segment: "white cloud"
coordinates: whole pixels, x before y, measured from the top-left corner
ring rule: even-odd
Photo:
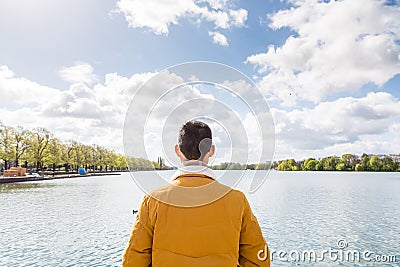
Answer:
[[[96,143],[122,152],[122,140],[125,115],[133,95],[142,84],[155,74],[151,73],[139,73],[128,78],[112,73],[105,75],[105,82],[89,86],[82,83],[72,84],[68,90],[61,90],[45,87],[21,77],[17,77],[8,67],[4,66],[0,68],[0,87],[2,98],[14,105],[12,109],[5,105],[0,106],[1,119],[4,124],[29,128],[40,126],[47,128],[63,140],[74,139],[87,144]],[[398,132],[400,128],[400,100],[388,93],[379,92],[369,94],[361,98],[347,97],[328,102],[323,102],[312,108],[305,108],[288,111],[276,109],[271,110],[275,122],[277,158],[293,157],[298,158],[311,156],[320,157],[336,154],[351,153],[392,153],[400,150],[400,142]],[[228,91],[223,94],[216,93],[217,99],[210,94],[210,87],[190,86],[178,88],[160,100],[149,120],[146,133],[148,138],[155,134],[160,138],[146,139],[149,144],[149,156],[160,156],[161,138],[166,138],[171,148],[175,144],[177,130],[186,119],[202,114],[217,120],[209,125],[214,129],[218,152],[216,162],[229,161],[231,153],[236,153],[236,159],[249,153],[251,162],[255,161],[254,156],[260,153],[256,121],[247,114],[246,105]],[[170,88],[183,81],[179,76],[169,73],[163,73],[151,86],[156,89],[165,84]],[[141,104],[147,106],[153,104],[157,91],[147,90]],[[249,89],[241,80],[237,82],[224,82],[225,86],[243,88],[245,94]],[[29,100],[10,97],[15,95],[18,88],[17,94],[28,95],[33,98]],[[194,98],[201,98],[203,102],[181,104]],[[165,127],[164,119],[169,116],[169,123]],[[176,106],[175,115],[168,115]],[[218,123],[226,127],[227,133]],[[173,150],[166,152],[173,156]],[[232,140],[234,147],[230,148]],[[227,106],[218,105],[218,102]]]
[[[17,77],[8,67],[2,66],[0,74],[1,95],[9,98],[9,104],[15,104],[14,109],[4,105],[0,106],[1,120],[5,125],[15,126],[20,125],[29,129],[40,126],[48,129],[58,137],[63,140],[73,139],[86,144],[97,144],[123,152],[123,131],[125,116],[133,96],[141,85],[155,74],[151,73],[137,73],[128,78],[115,73],[105,74],[105,83],[98,83],[92,86],[81,83],[74,83],[66,90],[45,87],[21,77]],[[188,119],[207,112],[227,123],[232,120],[232,114],[221,112],[219,108],[213,107],[214,100],[211,94],[201,92],[194,86],[182,86],[164,96],[149,115],[145,140],[147,144],[148,154],[153,159],[162,154],[161,136],[165,136],[168,140],[166,150],[176,144],[177,132],[180,126]],[[150,108],[156,101],[160,93],[159,88],[173,88],[185,80],[173,73],[163,72],[144,89],[144,93],[139,104]],[[227,143],[219,145],[220,156],[218,160],[227,159],[230,155],[221,151],[227,151]],[[135,131],[144,132],[135,122],[127,126]],[[32,97],[29,101],[22,99],[18,100],[17,94],[28,95]],[[143,142],[141,138],[134,139],[134,149],[136,153],[136,142]],[[165,119],[169,119],[169,124],[165,126]],[[168,153],[174,157],[172,148]],[[140,117],[146,117],[147,114],[141,113]],[[133,156],[147,156],[142,154],[136,154]],[[241,140],[239,135],[235,140]],[[144,109],[138,107],[139,112]],[[140,133],[132,136],[138,137]],[[31,89],[37,94],[32,94]],[[204,102],[198,102],[200,98]],[[20,89],[15,93],[16,88]],[[186,102],[191,100],[195,102]]]
[[[171,24],[178,24],[178,20],[182,17],[192,15],[190,14],[198,13],[198,6],[193,1],[189,0],[163,1],[150,1],[128,0],[121,0],[117,2],[117,11],[123,13],[130,27],[135,28],[148,28],[156,34],[168,34],[168,29]]]
[[[15,107],[40,103],[45,102],[51,97],[57,94],[58,90],[45,86],[39,84],[22,77],[16,77],[15,73],[6,66],[0,66],[0,92],[2,103],[2,105]]]
[[[178,24],[180,19],[192,19],[199,23],[206,21],[213,23],[216,29],[229,29],[233,27],[243,27],[247,19],[248,12],[244,9],[234,9],[227,0],[205,0],[201,1],[189,0],[157,0],[153,1],[131,0],[119,0],[117,3],[117,12],[124,14],[129,26],[133,28],[144,28],[149,30],[158,35],[168,35],[170,26]]]
[[[226,36],[218,32],[211,32],[210,30],[209,35],[210,36],[212,36],[213,40],[214,43],[222,46],[228,46],[228,42]]]
[[[107,113],[109,110],[107,106],[100,106],[97,100],[97,98],[92,89],[88,88],[85,84],[80,83],[78,84],[74,84],[66,91],[60,92],[57,96],[53,96],[52,101],[48,101],[46,104],[42,105],[42,112],[48,116],[59,117],[65,116],[67,117],[84,118],[99,119],[107,117]]]
[[[201,1],[197,1],[197,3],[208,3],[212,9],[222,9],[226,8],[228,4],[228,0],[199,0]]]
[[[229,10],[229,15],[231,16],[232,20],[232,25],[237,27],[241,27],[245,26],[245,23],[247,19],[248,14],[247,10],[243,9],[238,9],[240,10]]]
[[[215,162],[229,161],[244,162],[248,159],[252,162],[259,160],[260,135],[257,123],[248,113],[250,112],[248,105],[240,98],[221,87],[211,85],[197,84],[178,86],[187,80],[168,72],[162,72],[146,83],[143,94],[137,102],[133,102],[133,109],[129,111],[128,118],[125,122],[126,139],[126,153],[133,156],[146,156],[140,144],[144,140],[140,138],[143,134],[143,129],[136,126],[147,123],[145,131],[145,147],[149,149],[148,154],[152,159],[163,154],[162,147],[165,153],[167,162],[171,164],[177,164],[177,159],[174,153],[173,148],[177,141],[177,133],[180,126],[190,119],[199,119],[199,117],[207,122],[213,130],[214,136],[218,141],[217,152]],[[224,85],[232,85],[237,86],[244,85],[244,81],[230,82],[225,81]],[[166,88],[175,88],[175,90],[162,94]],[[193,77],[186,73],[188,81]]]
[[[395,75],[400,73],[400,46],[398,42],[400,38],[400,8],[396,6],[386,6],[383,1],[367,0],[348,0],[327,2],[314,0],[292,1],[292,8],[269,15],[270,22],[269,27],[275,30],[287,27],[297,33],[289,37],[283,45],[278,47],[270,45],[266,53],[256,54],[248,57],[247,62],[256,65],[261,75],[260,86],[271,100],[280,100],[285,105],[295,105],[297,97],[316,103],[327,96],[339,93],[358,90],[364,85],[370,83],[381,86]],[[294,97],[288,97],[290,93],[294,93]]]
[[[394,131],[400,120],[400,101],[388,93],[379,92],[377,93],[370,93],[366,96],[362,98],[345,97],[334,101],[320,103],[313,108],[296,109],[288,112],[283,110],[272,109],[272,113],[274,118],[276,131],[277,149],[276,154],[278,159],[293,157],[302,158],[310,156],[321,157],[334,154],[339,155],[346,153],[392,153],[398,151],[398,145],[392,142]]]
[[[58,72],[60,77],[64,80],[73,83],[82,82],[87,84],[91,84],[96,81],[97,81],[97,76],[93,73],[94,69],[93,68],[90,64],[83,62],[76,62],[73,66],[69,67],[64,67]]]
[[[40,126],[48,129],[63,140],[73,139],[88,144],[94,143],[114,149],[122,152],[122,129],[126,111],[134,93],[143,82],[153,75],[152,73],[142,73],[136,74],[129,78],[112,73],[106,75],[104,84],[99,83],[90,87],[82,83],[73,83],[68,90],[61,90],[44,86],[25,78],[16,76],[7,66],[0,66],[0,93],[3,102],[0,107],[1,121],[6,125],[15,126],[20,125],[29,129]]]

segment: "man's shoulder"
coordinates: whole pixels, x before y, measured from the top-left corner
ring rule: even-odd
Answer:
[[[230,191],[227,195],[227,197],[228,197],[235,200],[239,203],[241,204],[244,203],[244,202],[246,198],[245,194],[241,191],[237,189],[233,188],[232,187]]]
[[[147,195],[147,200],[151,202],[162,202],[173,206],[188,207],[202,206],[219,200],[232,201],[240,204],[244,202],[245,197],[244,193],[237,189],[232,188],[217,181],[213,181],[205,186],[193,187],[186,187],[180,186],[172,182],[156,189]]]

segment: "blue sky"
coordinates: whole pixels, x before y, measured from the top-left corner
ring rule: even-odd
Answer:
[[[98,143],[120,151],[123,120],[126,110],[136,88],[156,72],[170,66],[188,61],[202,60],[219,62],[232,66],[252,78],[260,88],[270,105],[276,128],[276,159],[291,157],[301,159],[309,156],[318,157],[348,153],[400,153],[400,105],[400,9],[398,1],[356,0],[330,1],[304,0],[282,1],[267,0],[243,1],[209,0],[174,0],[168,7],[163,0],[146,1],[136,0],[89,0],[85,1],[49,0],[5,0],[0,2],[0,87],[2,122],[7,125],[20,125],[27,128],[45,126],[63,140],[73,138],[85,143]],[[83,129],[75,125],[91,126]]]
[[[82,61],[90,63],[100,77],[107,73],[114,72],[127,76],[140,72],[160,70],[173,65],[188,61],[199,60],[207,60],[221,62],[242,70],[250,77],[253,73],[253,66],[242,64],[250,54],[264,52],[268,43],[282,44],[291,31],[286,29],[273,32],[268,26],[266,14],[286,5],[278,1],[252,1],[251,5],[245,1],[235,2],[235,6],[248,10],[249,14],[245,27],[223,30],[230,42],[229,47],[223,47],[213,44],[207,32],[213,30],[213,23],[205,22],[198,24],[184,18],[179,20],[179,25],[170,25],[168,35],[155,35],[150,29],[134,28],[129,28],[123,14],[114,12],[116,8],[116,1],[65,1],[61,0],[55,1],[40,0],[31,5],[28,1],[2,1],[0,33],[3,37],[0,45],[1,51],[7,51],[2,57],[3,65],[5,63],[21,76],[37,81],[49,86],[69,88],[69,84],[64,82],[57,74],[59,67],[72,65],[75,61]]]

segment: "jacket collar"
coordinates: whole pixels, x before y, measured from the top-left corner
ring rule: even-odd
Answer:
[[[216,175],[214,173],[204,162],[196,160],[187,160],[189,161],[184,161],[182,162],[182,166],[178,167],[178,169],[173,175],[171,179],[171,180],[175,180],[176,179],[180,176],[187,174],[202,174],[207,176],[215,180],[217,179]]]

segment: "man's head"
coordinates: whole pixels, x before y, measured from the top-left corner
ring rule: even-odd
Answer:
[[[178,141],[178,145],[176,145],[175,150],[176,154],[180,157],[182,161],[187,160],[200,160],[207,163],[209,158],[214,154],[215,147],[212,144],[212,134],[211,130],[208,125],[202,122],[198,121],[187,121],[181,128],[179,132]]]

